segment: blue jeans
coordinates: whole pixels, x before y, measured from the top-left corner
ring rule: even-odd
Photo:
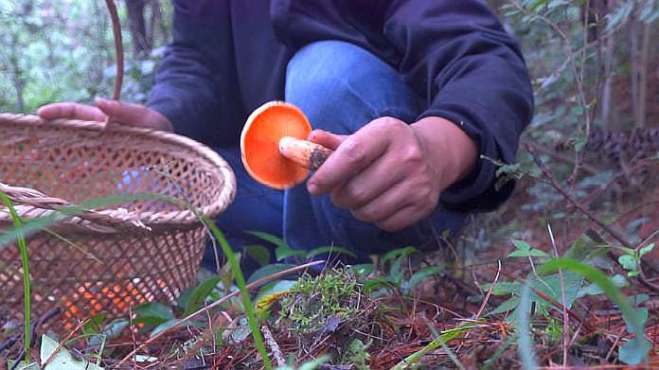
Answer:
[[[429,217],[408,228],[396,233],[385,232],[370,224],[356,220],[348,211],[335,207],[327,196],[312,196],[307,192],[305,183],[284,191],[273,190],[254,181],[246,172],[241,162],[239,148],[215,148],[233,167],[237,178],[238,188],[235,201],[218,220],[218,225],[225,233],[234,248],[257,242],[243,231],[256,230],[280,236],[293,248],[308,250],[322,246],[341,246],[354,252],[361,261],[367,260],[369,254],[380,253],[409,245],[424,249],[436,246],[447,231],[454,235],[465,222],[466,214],[439,208]],[[415,122],[423,104],[392,67],[365,50],[348,43],[337,41],[323,41],[310,44],[297,52],[288,64],[284,99],[302,108],[314,127],[338,134],[352,134],[374,119],[384,116],[392,116],[409,123]]]

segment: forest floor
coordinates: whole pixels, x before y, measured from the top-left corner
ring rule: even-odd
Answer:
[[[643,258],[645,283],[615,262],[617,252],[610,248],[591,259],[587,255],[607,238],[606,233],[581,214],[564,203],[562,215],[554,207],[550,213],[543,207],[531,207],[537,200],[528,196],[533,181],[521,180],[511,201],[496,213],[477,217],[460,239],[440,252],[425,254],[402,250],[380,260],[372,271],[362,272],[336,264],[320,273],[298,279],[298,289],[288,285],[284,292],[271,293],[257,300],[257,311],[262,319],[261,328],[272,361],[281,366],[293,358],[297,365],[329,353],[333,365],[325,364],[317,368],[340,370],[426,368],[494,369],[526,367],[523,351],[530,351],[519,342],[519,309],[524,281],[532,279],[530,301],[532,354],[539,365],[555,368],[642,369],[659,368],[659,298],[656,290],[658,254],[656,248]],[[260,369],[264,366],[255,347],[240,303],[236,300],[205,312],[187,325],[153,336],[154,325],[139,318],[111,334],[101,348],[89,326],[80,326],[66,336],[66,347],[73,356],[93,360],[92,353],[103,352],[101,364],[108,369],[152,368],[201,369]],[[636,366],[622,364],[619,355],[621,346],[633,337],[618,306],[586,281],[563,273],[561,286],[550,276],[540,280],[535,270],[551,256],[567,256],[590,262],[610,276],[623,276],[622,291],[639,310],[646,310],[645,334],[652,346],[647,361]],[[659,188],[639,196],[627,191],[617,195],[610,213],[621,215],[606,224],[627,231],[632,223],[638,239],[646,245],[659,241]]]

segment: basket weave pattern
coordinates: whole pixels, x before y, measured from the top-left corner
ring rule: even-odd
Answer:
[[[206,216],[216,217],[232,202],[235,191],[235,178],[228,164],[210,149],[191,140],[167,133],[138,129],[115,124],[106,127],[99,123],[64,120],[45,122],[34,116],[0,114],[0,190],[8,194],[13,201],[20,216],[25,220],[51,215],[54,209],[96,198],[122,194],[157,193],[190,204]],[[29,237],[28,241],[33,297],[32,314],[36,319],[58,304],[62,308],[65,320],[57,320],[55,326],[70,329],[80,321],[101,312],[113,317],[124,314],[133,306],[149,301],[173,302],[180,293],[194,281],[207,238],[207,232],[194,212],[162,200],[138,200],[83,213]],[[0,328],[5,322],[22,319],[22,271],[17,245],[0,246]],[[13,225],[6,208],[0,207],[0,231],[10,229]]]

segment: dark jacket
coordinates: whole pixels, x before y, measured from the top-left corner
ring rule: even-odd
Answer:
[[[213,146],[237,145],[241,128],[250,112],[266,101],[283,99],[286,64],[296,50],[313,41],[331,39],[348,41],[367,49],[397,69],[425,103],[425,110],[419,117],[438,116],[463,124],[463,129],[479,143],[481,154],[510,163],[514,161],[520,134],[531,118],[533,101],[527,70],[516,42],[504,30],[494,14],[480,0],[176,0],[175,4],[174,35],[160,68],[148,105],[171,119],[177,132]],[[445,205],[473,210],[487,210],[496,207],[510,195],[512,184],[495,191],[495,165],[482,159],[471,176],[442,194],[441,200]]]

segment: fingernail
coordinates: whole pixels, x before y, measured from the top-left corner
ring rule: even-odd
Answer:
[[[95,103],[98,104],[112,104],[113,101],[105,98],[100,97],[96,97],[95,99]]]
[[[323,131],[318,129],[315,129],[309,134],[308,139],[309,140],[313,141],[315,138],[323,133]]]
[[[317,185],[318,184],[312,183],[308,183],[307,186],[308,191],[313,195],[315,195],[318,193],[319,189]]]

